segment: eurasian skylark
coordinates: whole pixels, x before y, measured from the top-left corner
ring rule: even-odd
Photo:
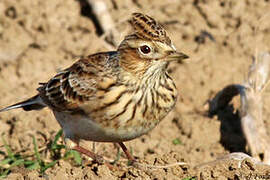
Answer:
[[[146,15],[139,13],[133,13],[131,21],[134,29],[134,33],[126,36],[116,51],[93,54],[79,60],[70,67],[58,73],[46,83],[42,83],[38,90],[37,95],[25,101],[10,106],[0,110],[0,112],[22,107],[25,111],[38,110],[48,106],[53,112],[58,122],[63,129],[65,140],[70,147],[95,159],[101,158],[99,156],[79,146],[80,139],[99,142],[114,142],[119,143],[129,159],[133,161],[134,159],[128,151],[123,142],[142,136],[154,128],[172,109],[175,105],[178,93],[175,85],[172,79],[166,71],[169,61],[182,60],[189,57],[181,52],[177,52],[166,32],[160,24],[152,18]],[[69,143],[73,141],[73,146]]]

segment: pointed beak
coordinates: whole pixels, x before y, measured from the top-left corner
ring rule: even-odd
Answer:
[[[174,52],[170,52],[170,53],[166,58],[167,61],[183,61],[181,60],[186,59],[190,57],[185,54],[181,52],[172,51]]]

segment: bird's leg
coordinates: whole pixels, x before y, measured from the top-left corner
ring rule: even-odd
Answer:
[[[104,160],[102,156],[96,154],[78,145],[76,145],[76,146],[72,148],[72,149],[77,151],[91,158],[95,161],[100,164],[104,164]]]
[[[80,146],[78,142],[74,142],[74,141],[68,138],[65,138],[65,142],[67,147],[70,149],[76,150],[77,151],[91,158],[95,161],[100,164],[106,164],[104,159],[103,157],[92,152]],[[123,142],[120,142],[118,143],[124,152],[131,164],[135,162],[136,161],[135,159],[130,153],[126,147]]]
[[[123,142],[118,142],[118,143],[124,152],[130,162],[133,163],[136,161],[134,157],[131,155],[126,147]]]
[[[91,158],[95,161],[100,164],[103,164],[104,162],[104,161],[103,157],[92,152],[84,148],[79,145],[79,142],[74,141],[68,138],[65,138],[65,143],[68,149],[76,150],[77,151]]]
[[[75,150],[91,158],[99,164],[104,164],[111,170],[115,169],[114,168],[114,166],[113,166],[108,162],[105,161],[103,157],[92,152],[82,147],[77,144],[77,145],[73,147],[73,150]]]

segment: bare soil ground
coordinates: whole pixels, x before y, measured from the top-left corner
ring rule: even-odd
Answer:
[[[158,0],[154,1],[146,0],[138,1],[134,0],[118,1],[105,1],[122,39],[128,31],[129,25],[127,21],[132,12],[141,12],[151,15],[161,23],[167,30],[176,47],[190,56],[190,61],[184,64],[173,63],[170,67],[171,76],[175,79],[180,95],[176,107],[152,132],[135,140],[125,143],[141,163],[161,166],[184,161],[188,165],[163,168],[137,168],[128,166],[123,154],[114,169],[110,170],[107,166],[94,164],[85,159],[83,165],[77,167],[70,161],[60,160],[54,167],[50,168],[41,176],[37,170],[28,170],[23,167],[17,167],[13,168],[7,178],[12,179],[133,179],[181,179],[185,178],[218,179],[270,179],[270,168],[265,165],[254,164],[247,159],[241,163],[234,160],[214,160],[232,152],[246,152],[246,142],[242,134],[238,115],[233,106],[229,106],[212,117],[207,116],[206,102],[226,85],[243,81],[256,50],[261,51],[270,50],[270,34],[269,15],[270,3],[266,0],[262,1],[243,0],[239,1],[229,0],[222,1],[198,0]],[[104,41],[96,32],[96,26],[91,17],[90,9],[85,1],[67,0],[1,0],[0,5],[0,92],[1,96],[0,107],[23,100],[35,94],[39,82],[45,82],[59,70],[71,65],[79,57],[101,51],[107,50]],[[0,114],[0,132],[7,141],[13,152],[22,153],[34,153],[34,148],[32,141],[32,136],[36,137],[39,148],[44,148],[54,137],[60,128],[49,109],[36,112],[24,112],[20,109]],[[117,155],[117,149],[112,144],[100,143],[96,146],[97,153],[114,160]],[[264,96],[264,113],[265,125],[270,133],[269,108],[270,104],[269,87]],[[41,157],[50,161],[52,157],[45,149],[41,153]],[[0,150],[5,152],[4,143],[0,141]],[[83,144],[90,149],[92,143],[88,142]],[[0,154],[2,160],[6,155]],[[203,164],[213,161],[213,163]]]

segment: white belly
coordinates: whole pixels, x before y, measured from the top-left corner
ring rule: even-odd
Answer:
[[[125,128],[121,128],[115,129],[108,127],[109,128],[104,128],[99,125],[87,117],[85,116],[81,116],[60,112],[54,112],[54,114],[57,120],[63,129],[64,134],[66,138],[69,138],[74,140],[78,140],[82,139],[91,141],[102,142],[121,142],[131,140],[144,134],[155,127],[154,123],[153,126],[148,128],[140,127],[142,126],[136,127],[132,127],[127,129]]]

